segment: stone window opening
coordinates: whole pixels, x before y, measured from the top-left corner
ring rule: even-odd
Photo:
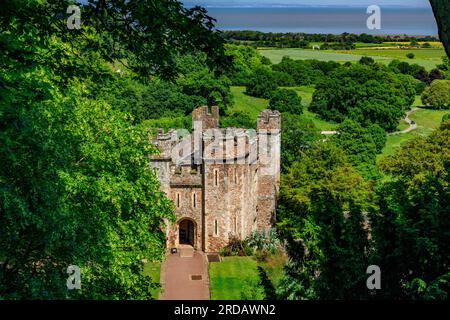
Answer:
[[[218,236],[218,221],[216,220],[214,220],[214,236]]]
[[[237,184],[237,168],[234,168],[234,183]]]
[[[178,192],[176,195],[176,200],[177,208],[180,208],[180,195]]]
[[[192,202],[193,208],[196,208],[197,206],[196,201],[197,203],[196,195],[195,191],[192,196]]]
[[[214,169],[214,185],[217,186],[218,186],[218,170],[216,169]]]

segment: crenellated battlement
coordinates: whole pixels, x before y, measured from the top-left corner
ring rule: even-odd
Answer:
[[[193,110],[192,114],[193,130],[197,129],[196,128],[196,122],[197,122],[201,123],[202,127],[203,130],[208,129],[214,128],[218,128],[219,126],[219,107],[217,106],[212,106],[210,111],[209,106],[203,106],[197,108]]]
[[[257,119],[257,130],[280,130],[281,128],[281,115],[279,111],[266,109],[260,113]]]

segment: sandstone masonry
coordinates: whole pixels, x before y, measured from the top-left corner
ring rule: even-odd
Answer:
[[[152,141],[159,149],[160,155],[150,156],[150,166],[156,169],[161,188],[175,204],[176,223],[168,224],[166,229],[167,241],[167,248],[177,248],[181,245],[191,245],[197,250],[208,252],[217,252],[223,247],[227,245],[232,237],[244,239],[253,231],[271,228],[275,220],[276,197],[279,186],[281,117],[278,111],[265,110],[257,117],[257,131],[238,128],[219,129],[219,107],[213,106],[210,111],[208,107],[199,107],[192,112],[193,127],[192,133],[171,129],[166,133],[160,129]]]

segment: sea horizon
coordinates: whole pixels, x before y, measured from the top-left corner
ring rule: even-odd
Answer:
[[[359,5],[329,5],[287,4],[260,5],[262,4],[232,5],[208,4],[204,6],[210,16],[216,19],[216,30],[248,30],[266,32],[298,32],[316,34],[341,34],[346,32],[356,34],[366,33],[376,35],[438,36],[438,31],[434,16],[431,8],[419,6],[385,5],[380,6],[381,10],[381,30],[369,30],[366,24],[369,14],[367,14],[367,6]]]

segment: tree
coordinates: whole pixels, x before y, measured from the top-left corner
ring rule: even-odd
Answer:
[[[372,57],[364,56],[360,59],[359,63],[365,65],[372,65],[376,62],[375,61]]]
[[[422,101],[424,104],[436,109],[450,109],[450,80],[434,80],[429,87],[425,89],[422,95]]]
[[[132,71],[126,70],[123,77],[153,74],[169,77],[178,72],[166,62],[179,52],[190,53],[200,47],[205,51],[220,46],[217,35],[205,26],[203,11],[182,9],[180,2],[126,1],[90,1],[85,8],[86,15],[81,30],[68,31],[62,18],[70,1],[6,1],[0,14],[0,128],[0,299],[151,299],[150,287],[155,285],[152,279],[143,275],[142,259],[160,260],[165,252],[164,222],[173,219],[173,204],[161,190],[155,172],[148,167],[148,155],[158,152],[149,142],[147,127],[133,125],[133,118],[108,102],[111,97],[97,92],[101,85],[126,86],[116,101],[121,103],[128,98],[142,104],[141,97],[147,88],[122,79],[113,69],[123,53]],[[66,285],[68,265],[80,266],[82,282],[81,290],[68,291]]]
[[[349,117],[364,126],[368,126],[372,124],[377,124],[385,130],[395,130],[406,109],[413,104],[416,93],[416,80],[409,76],[400,74],[395,74],[378,65],[370,66],[358,64],[337,69],[317,85],[309,109],[327,120],[341,122]]]
[[[142,1],[134,0],[129,1],[115,0],[106,1],[100,0],[79,1],[69,0],[56,0],[49,2],[45,1],[7,0],[2,6],[0,26],[4,27],[13,22],[19,25],[26,24],[35,24],[38,38],[53,35],[61,38],[73,48],[77,48],[79,43],[88,42],[91,49],[77,52],[77,59],[89,67],[92,56],[100,56],[107,61],[120,61],[121,65],[145,76],[158,75],[164,78],[173,79],[178,73],[174,60],[177,55],[198,50],[207,54],[207,62],[211,69],[222,71],[229,68],[230,60],[224,53],[224,41],[219,32],[213,31],[215,20],[208,16],[205,9],[197,6],[189,9],[183,7],[182,3],[176,0],[169,0],[155,3],[149,0]],[[82,8],[82,28],[78,30],[68,30],[65,17],[69,16],[66,12],[68,6],[75,3]],[[62,61],[57,59],[54,64],[58,64]]]
[[[334,135],[330,141],[334,143],[346,153],[349,161],[354,167],[358,169],[365,178],[371,178],[375,173],[376,154],[380,153],[386,141],[386,134],[384,130],[377,125],[372,125],[370,129],[362,127],[359,123],[349,119],[347,119],[338,126],[337,130],[338,134]],[[384,134],[384,142],[381,135]],[[376,144],[374,135],[377,140]]]
[[[322,139],[319,129],[315,126],[314,122],[299,115],[293,115],[289,113],[282,113],[282,130],[283,132],[281,136],[281,162],[283,171],[288,170],[292,163],[299,160],[302,152],[305,152],[312,148],[316,142]]]
[[[442,42],[443,43],[447,53],[447,56],[450,57],[450,34],[448,31],[450,27],[450,23],[449,19],[450,15],[450,3],[445,0],[430,0],[431,5],[433,9],[434,15],[436,19],[439,31],[439,35]]]
[[[292,114],[302,114],[303,108],[301,102],[301,98],[295,90],[289,89],[278,89],[273,92],[269,102],[269,107],[274,110],[277,110],[281,112],[288,112]]]
[[[286,299],[360,299],[367,296],[366,279],[366,270],[368,263],[369,242],[367,232],[364,227],[365,212],[371,209],[373,201],[369,186],[349,163],[343,151],[330,144],[319,143],[309,151],[302,153],[300,158],[294,163],[282,177],[279,205],[277,210],[278,226],[281,236],[287,242],[287,250],[291,263],[286,266],[285,273],[278,289],[280,297]]]
[[[375,263],[383,270],[383,290],[378,293],[383,297],[394,297],[402,299],[448,299],[450,292],[450,276],[449,272],[450,254],[448,244],[450,240],[450,191],[449,187],[450,177],[450,121],[442,123],[440,128],[427,138],[419,137],[405,144],[397,153],[382,160],[381,167],[389,176],[377,188],[380,212],[371,217],[372,233],[377,247]]]
[[[249,80],[245,93],[251,96],[269,99],[274,91],[278,88],[275,77],[271,71],[265,68],[259,68],[254,71],[252,76]]]

